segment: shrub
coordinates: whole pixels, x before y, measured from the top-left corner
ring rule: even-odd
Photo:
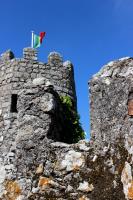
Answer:
[[[69,143],[75,143],[79,141],[80,140],[85,138],[85,135],[80,122],[80,118],[79,114],[75,111],[71,98],[68,96],[60,96],[61,101],[62,105],[62,110],[64,118],[64,126],[62,138],[62,141]]]

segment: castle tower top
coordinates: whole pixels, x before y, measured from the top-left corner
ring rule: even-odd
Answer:
[[[14,58],[14,55],[12,51],[11,50],[7,50],[5,53],[1,54],[1,60],[5,61],[10,60]]]
[[[38,78],[43,78],[46,83],[50,82],[51,85],[53,85],[55,90],[58,94],[63,96],[68,95],[72,100],[74,104],[76,109],[77,105],[77,101],[76,97],[74,77],[73,65],[69,62],[63,62],[63,58],[59,53],[55,52],[50,53],[48,57],[48,63],[39,62],[37,59],[37,50],[32,48],[23,48],[23,58],[18,59],[14,58],[13,51],[9,50],[2,54],[0,58],[0,67],[1,71],[0,76],[0,120],[3,121],[1,129],[3,133],[9,130],[13,131],[11,125],[14,119],[16,124],[17,124],[17,118],[19,110],[17,108],[17,103],[19,96],[20,91],[24,88],[27,83],[32,85],[33,81]],[[17,125],[13,126],[17,127]]]
[[[55,52],[51,52],[48,57],[48,63],[51,64],[60,64],[58,63],[62,64],[63,63],[63,59],[61,55],[59,53]]]

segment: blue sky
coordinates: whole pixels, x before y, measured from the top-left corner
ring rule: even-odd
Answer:
[[[10,48],[15,53],[16,57],[22,57],[22,48],[30,46],[31,36],[31,30],[34,30],[37,34],[42,31],[46,31],[47,34],[42,46],[39,49],[39,60],[46,62],[48,54],[52,51],[56,51],[62,54],[65,60],[69,60],[74,64],[76,86],[78,101],[78,108],[81,118],[81,122],[85,131],[90,135],[89,120],[89,106],[88,81],[91,77],[94,74],[100,70],[101,66],[112,60],[122,57],[129,56],[133,56],[133,0],[9,0],[3,1],[1,0],[0,9],[1,7],[0,16],[0,54]]]

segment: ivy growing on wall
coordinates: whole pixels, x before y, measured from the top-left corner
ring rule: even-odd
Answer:
[[[79,114],[75,111],[71,98],[68,96],[60,96],[61,101],[62,105],[62,109],[64,122],[64,129],[62,137],[62,141],[69,143],[75,143],[79,141],[80,140],[85,138],[85,135],[80,122],[79,120],[80,120]]]

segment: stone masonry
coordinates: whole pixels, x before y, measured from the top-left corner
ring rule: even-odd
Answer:
[[[8,147],[5,141],[5,148],[9,148],[12,142],[16,136],[19,124],[18,123],[20,119],[18,116],[20,115],[20,107],[18,107],[18,99],[21,99],[21,96],[19,94],[20,91],[25,88],[25,85],[29,85],[29,88],[32,87],[32,83],[36,88],[38,84],[48,85],[46,87],[54,86],[54,91],[56,91],[58,95],[69,95],[73,102],[73,104],[76,110],[77,105],[74,78],[73,68],[72,64],[68,61],[64,62],[62,58],[59,54],[55,52],[51,53],[48,57],[48,63],[45,64],[37,61],[37,50],[30,48],[25,48],[23,52],[23,58],[19,59],[14,58],[13,54],[10,50],[1,55],[0,62],[0,66],[1,70],[0,75],[0,126],[1,130],[0,135],[0,142],[3,142],[3,140],[8,141]],[[51,104],[52,99],[49,99]],[[54,126],[54,129],[58,128]],[[47,96],[52,95],[51,93]],[[47,114],[50,118],[52,117]],[[48,125],[46,122],[46,127]],[[48,98],[50,97],[45,97]],[[61,131],[56,131],[59,132]]]
[[[123,141],[127,137],[133,137],[133,58],[125,58],[112,62],[111,62],[104,66],[100,71],[100,72],[93,76],[90,82],[90,92],[91,126],[91,138],[96,145],[100,148],[102,146],[106,144],[114,144],[118,141]]]
[[[69,95],[73,101],[74,109],[76,109],[76,98],[74,81],[72,64],[68,61],[63,63],[61,56],[56,53],[51,53],[48,58],[48,63],[44,64],[37,61],[37,52],[33,49],[27,47],[24,51],[24,58],[20,59],[15,59],[13,54],[10,50],[3,54],[0,60],[1,71],[0,74],[0,200],[133,200],[133,128],[133,86],[132,82],[133,68],[133,58],[125,58],[109,63],[100,70],[100,72],[93,76],[90,81],[91,141],[82,140],[75,144],[69,144],[63,143],[64,118],[60,101],[60,95]]]

